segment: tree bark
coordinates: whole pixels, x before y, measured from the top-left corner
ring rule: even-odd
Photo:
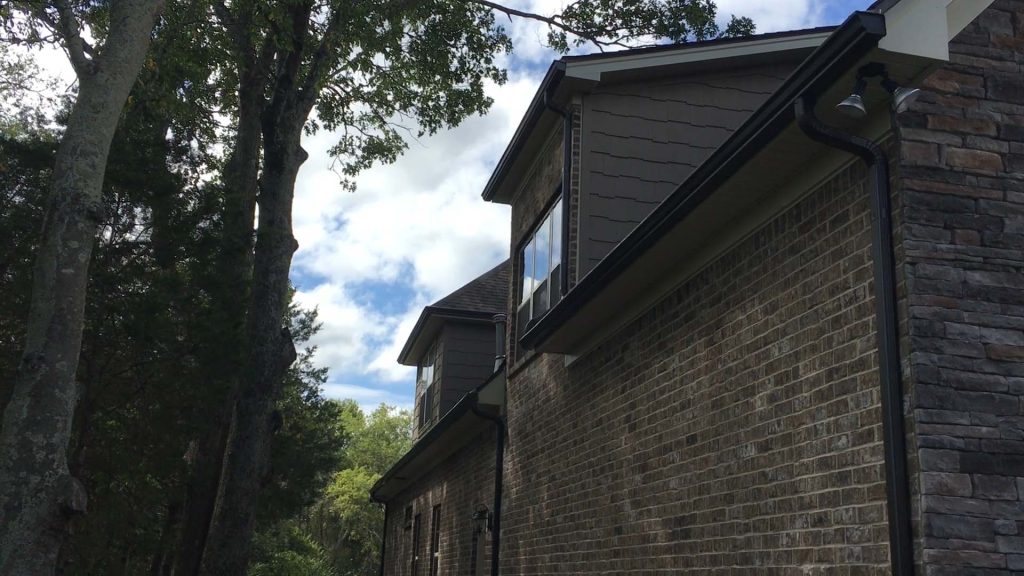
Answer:
[[[295,182],[299,169],[308,156],[299,143],[307,112],[296,106],[292,98],[286,97],[284,103],[277,101],[271,105],[263,121],[264,156],[258,201],[259,221],[255,251],[252,291],[248,314],[248,350],[247,363],[235,408],[232,431],[225,456],[220,492],[201,573],[208,576],[245,575],[250,552],[258,497],[268,472],[272,430],[271,413],[287,370],[296,357],[294,345],[285,324],[289,290],[289,273],[292,256],[297,247],[292,228],[292,206]]]
[[[214,385],[224,388],[224,396],[207,434],[199,441],[187,486],[186,505],[182,522],[182,534],[177,556],[175,573],[181,576],[198,575],[206,545],[220,484],[223,460],[237,394],[237,380],[244,364],[246,310],[252,273],[255,212],[261,143],[261,116],[264,108],[263,79],[250,63],[245,68],[239,92],[238,127],[232,152],[223,174],[225,203],[222,234],[218,258],[218,270],[223,274],[219,284],[213,291],[215,311],[221,329],[234,354],[213,359],[207,368]]]
[[[155,22],[162,5],[160,0],[121,0],[112,3],[109,32],[100,56],[88,70],[76,65],[81,74],[79,92],[55,160],[51,192],[35,269],[25,345],[0,433],[0,575],[53,574],[70,514],[84,512],[86,496],[79,482],[68,473],[67,450],[73,416],[79,393],[75,378],[81,344],[88,269],[97,229],[106,159],[122,108],[144,60]]]

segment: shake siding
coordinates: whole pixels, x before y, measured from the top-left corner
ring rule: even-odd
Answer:
[[[888,574],[888,553],[879,398],[877,379],[868,207],[864,168],[857,163],[814,190],[793,207],[727,253],[607,343],[566,366],[562,356],[540,355],[524,359],[509,377],[509,427],[503,529],[502,574],[639,574],[666,573],[751,575],[816,574]]]
[[[467,324],[450,324],[444,327],[442,338],[445,342],[444,373],[440,403],[441,415],[445,414],[467,393],[484,383],[493,372],[495,348],[494,337],[495,330],[492,325],[484,324],[471,325]]]
[[[698,166],[778,87],[793,68],[793,64],[779,64],[757,68],[689,76],[649,82],[603,86],[583,96],[580,174],[580,259],[575,277],[581,277],[592,268]]]

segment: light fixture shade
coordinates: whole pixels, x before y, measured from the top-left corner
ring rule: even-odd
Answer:
[[[919,96],[921,91],[915,88],[910,88],[898,87],[893,92],[893,108],[897,113],[905,111],[914,100]]]
[[[861,94],[855,93],[847,97],[836,106],[836,109],[848,116],[856,118],[864,118],[867,114],[866,110]]]

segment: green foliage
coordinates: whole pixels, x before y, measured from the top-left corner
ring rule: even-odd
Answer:
[[[249,576],[335,576],[335,572],[331,568],[324,552],[312,539],[293,523],[283,522],[273,529],[256,535],[253,561],[248,571]]]
[[[369,491],[376,481],[410,448],[412,441],[412,417],[409,412],[382,405],[366,416],[354,401],[346,400],[340,403],[343,426],[352,436],[344,452],[344,468],[334,475],[322,499],[311,508],[303,521],[304,528],[326,552],[333,568],[339,576],[369,576],[377,573],[383,524],[383,509],[369,500]]]
[[[302,352],[286,377],[282,398],[276,403],[281,427],[272,440],[272,469],[268,483],[262,495],[259,520],[262,525],[270,525],[296,516],[317,501],[334,473],[342,464],[345,451],[352,433],[344,423],[341,404],[322,397],[322,385],[326,382],[327,372],[325,368],[314,367],[311,360],[314,349],[308,348]],[[300,342],[312,337],[318,329],[315,311],[304,311],[293,306],[291,310],[292,335]]]
[[[733,16],[723,32],[716,22],[717,6],[713,0],[598,0],[578,1],[569,4],[564,10],[549,21],[548,43],[559,52],[567,52],[571,46],[581,46],[586,44],[630,46],[639,42],[668,41],[674,42],[701,41],[722,37],[747,35],[753,33],[754,25],[750,19]]]
[[[383,509],[369,500],[369,491],[382,474],[411,447],[412,417],[409,412],[382,405],[367,416],[353,400],[327,402],[336,415],[332,425],[343,432],[348,441],[340,445],[340,469],[336,469],[317,501],[300,514],[290,518],[286,515],[278,515],[276,522],[263,524],[256,540],[256,561],[249,574],[291,574],[287,570],[308,569],[314,574],[329,574],[339,576],[370,576],[378,573],[383,521]]]

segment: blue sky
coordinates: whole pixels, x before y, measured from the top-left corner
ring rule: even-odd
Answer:
[[[327,152],[334,138],[329,132],[308,137],[303,144],[311,154],[298,179],[295,212],[296,235],[300,242],[292,274],[301,304],[318,307],[324,328],[314,341],[318,348],[316,361],[331,370],[326,393],[334,397],[351,397],[367,408],[381,402],[406,407],[413,405],[414,371],[396,364],[398,352],[423,306],[440,298],[504,259],[508,253],[509,216],[507,207],[484,203],[478,195],[505,147],[554,54],[542,47],[545,30],[530,21],[511,22],[517,52],[504,62],[510,73],[509,83],[488,89],[496,102],[488,116],[471,118],[456,129],[412,143],[408,152],[394,165],[372,168],[359,177],[357,193],[343,193],[331,168]],[[753,17],[759,33],[839,23],[854,10],[867,8],[871,1],[830,0],[718,0],[719,12],[724,19],[731,13]],[[538,12],[551,12],[558,4],[543,0],[516,3]]]

